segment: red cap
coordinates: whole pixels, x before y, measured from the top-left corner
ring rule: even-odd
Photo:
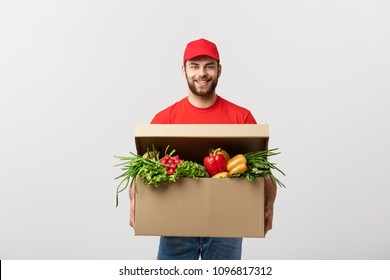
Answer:
[[[188,43],[184,53],[184,57],[183,62],[184,64],[186,61],[198,56],[204,55],[209,56],[219,61],[220,60],[219,55],[219,53],[217,47],[214,43],[202,38]]]

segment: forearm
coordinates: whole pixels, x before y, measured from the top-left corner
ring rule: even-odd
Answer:
[[[273,205],[275,201],[277,193],[277,189],[276,187],[269,176],[265,177],[265,203],[269,205]]]

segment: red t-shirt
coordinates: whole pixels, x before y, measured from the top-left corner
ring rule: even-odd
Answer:
[[[211,106],[207,108],[199,108],[194,106],[189,102],[188,97],[186,97],[167,108],[156,114],[151,123],[154,124],[256,124],[256,121],[250,111],[224,99],[219,96],[217,96],[215,103]]]

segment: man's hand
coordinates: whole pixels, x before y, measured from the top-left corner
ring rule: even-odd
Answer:
[[[270,230],[272,229],[273,215],[274,202],[276,198],[276,194],[277,190],[275,185],[273,184],[271,179],[267,176],[264,181],[265,185],[265,234]]]
[[[130,226],[134,228],[134,227],[135,219],[134,221],[135,213],[135,186],[133,185],[129,188],[130,206]]]
[[[273,205],[271,206],[268,204],[266,204],[265,207],[265,234],[270,230],[272,229],[273,215]]]

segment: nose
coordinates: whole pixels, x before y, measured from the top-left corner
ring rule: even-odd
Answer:
[[[201,67],[200,67],[198,71],[198,75],[199,77],[203,77],[207,75],[206,70],[205,68]]]

